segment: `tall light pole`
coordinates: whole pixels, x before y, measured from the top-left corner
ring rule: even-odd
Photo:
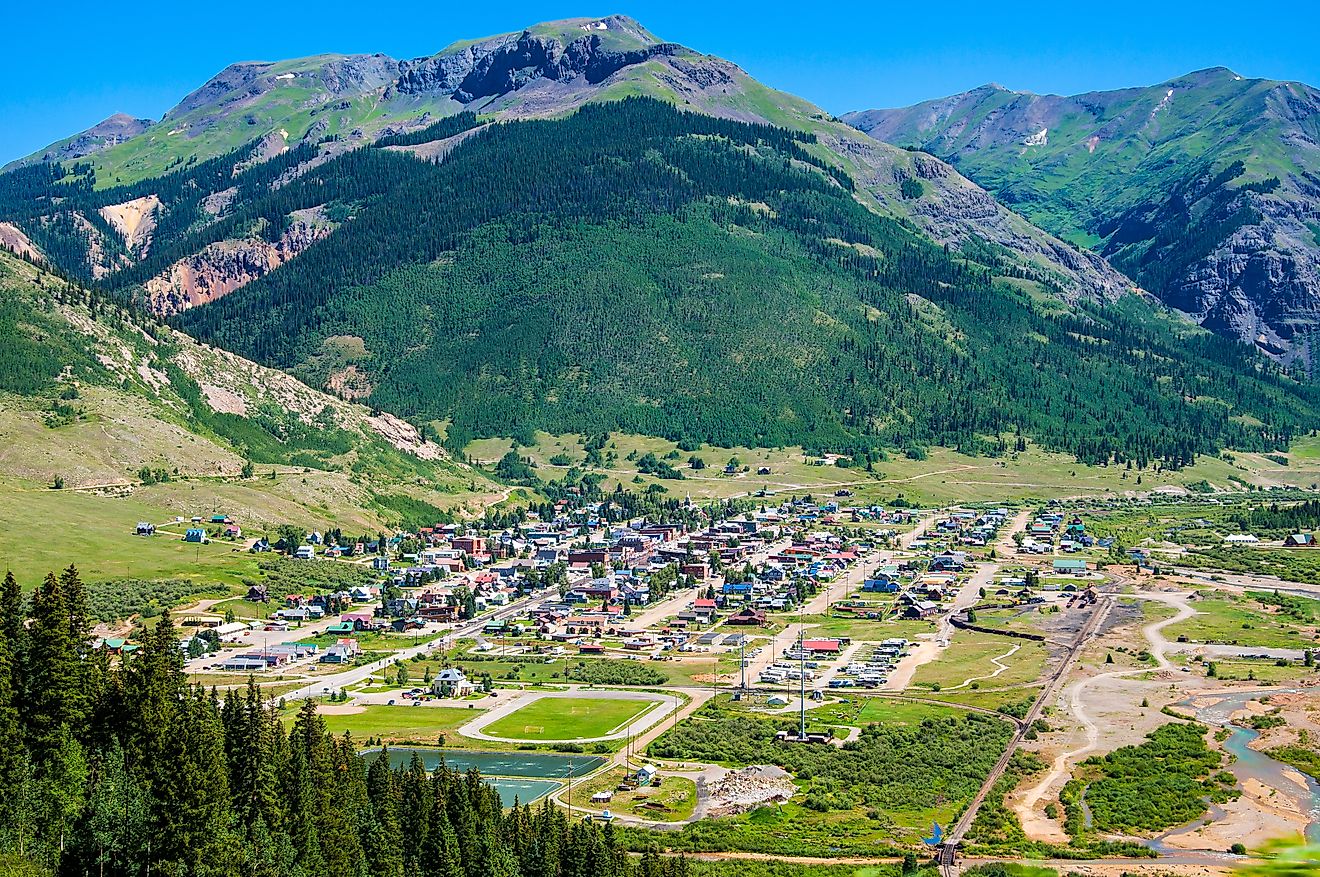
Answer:
[[[746,669],[747,669],[746,654],[746,636],[740,633],[740,659],[741,681],[741,691],[745,694],[747,690]]]
[[[800,625],[799,640],[800,662],[800,740],[805,743],[806,739],[806,731],[805,710],[806,706],[805,689],[806,665],[805,630],[803,611],[804,601],[799,603]]]

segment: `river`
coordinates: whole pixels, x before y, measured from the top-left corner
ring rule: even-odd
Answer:
[[[1286,790],[1296,788],[1296,778],[1299,774],[1305,781],[1309,800],[1300,802],[1309,813],[1310,821],[1304,832],[1308,843],[1320,843],[1320,784],[1313,778],[1249,746],[1260,735],[1258,730],[1233,725],[1230,720],[1232,714],[1245,708],[1248,702],[1267,694],[1291,693],[1291,691],[1251,690],[1224,695],[1214,704],[1198,708],[1193,707],[1193,698],[1183,701],[1175,706],[1194,711],[1198,721],[1210,726],[1231,729],[1231,734],[1223,743],[1223,750],[1234,757],[1234,762],[1227,767],[1237,778],[1240,784],[1252,778],[1266,786],[1287,795]],[[1167,839],[1193,831],[1206,821],[1203,816],[1191,824],[1174,829],[1148,842],[1148,846],[1162,854],[1175,855],[1185,851],[1167,846]],[[1222,810],[1212,803],[1209,814],[1212,820],[1222,816]]]

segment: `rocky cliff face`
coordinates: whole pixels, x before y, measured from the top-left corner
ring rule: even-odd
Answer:
[[[1320,324],[1320,91],[1300,83],[1245,79],[1224,68],[1211,68],[1148,87],[1064,97],[1015,92],[993,85],[905,108],[848,114],[844,120],[874,137],[897,145],[920,148],[948,161],[1007,203],[1050,231],[1086,243],[1145,288],[1213,330],[1255,344],[1280,359],[1310,358],[1309,343],[1298,342]]]
[[[173,264],[167,271],[148,281],[144,286],[149,310],[160,316],[172,316],[190,308],[213,301],[269,273],[301,253],[318,240],[328,235],[332,229],[330,225],[296,219],[275,243],[259,239],[230,240],[211,244],[198,253]]]
[[[1303,359],[1309,362],[1320,354],[1320,350],[1312,352],[1308,336],[1320,323],[1320,248],[1314,228],[1314,212],[1306,205],[1320,199],[1320,189],[1306,191],[1307,201],[1271,197],[1246,190],[1223,203],[1208,206],[1201,223],[1231,231],[1207,253],[1181,268],[1165,283],[1163,296],[1167,304],[1187,312],[1211,330],[1250,342],[1285,361]],[[1169,248],[1156,246],[1148,251],[1156,260]]]
[[[581,76],[594,85],[625,67],[641,63],[653,57],[674,55],[680,48],[672,44],[659,44],[620,51],[609,50],[599,34],[587,34],[565,45],[555,38],[538,36],[525,32],[514,41],[493,47],[474,47],[402,64],[400,77],[394,85],[401,94],[415,94],[432,92],[452,95],[454,99],[464,104],[517,90],[538,79],[562,81]]]

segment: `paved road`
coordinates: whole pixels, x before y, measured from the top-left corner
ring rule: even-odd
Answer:
[[[285,695],[286,700],[313,697],[325,690],[338,690],[363,681],[375,673],[385,670],[396,662],[409,660],[417,655],[427,653],[442,646],[446,640],[468,637],[480,633],[489,622],[518,616],[528,608],[544,600],[550,589],[546,589],[465,623],[443,631],[445,637],[432,640],[392,653],[386,657],[365,665],[356,666],[337,673],[316,677],[294,692]]]
[[[857,562],[836,580],[829,582],[804,604],[800,614],[807,615],[826,614],[831,603],[843,597],[859,586],[876,566],[893,558],[895,550],[883,550]],[[772,636],[759,655],[748,659],[747,678],[753,681],[795,642],[803,631],[804,626],[791,621],[783,630]],[[933,519],[924,518],[911,530],[901,536],[899,540],[899,548],[906,549],[926,531]]]

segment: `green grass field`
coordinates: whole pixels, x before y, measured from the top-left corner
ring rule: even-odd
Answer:
[[[661,774],[660,785],[628,791],[615,791],[626,777],[626,771],[620,767],[604,771],[573,787],[574,805],[589,800],[593,794],[603,791],[614,791],[613,799],[604,806],[616,813],[628,813],[644,819],[667,822],[683,821],[691,817],[696,805],[697,793],[695,781],[684,777]]]
[[[488,725],[483,729],[483,733],[512,740],[551,741],[563,741],[587,739],[608,735],[654,707],[656,702],[638,700],[583,697],[543,697]]]
[[[1232,462],[1216,457],[1201,457],[1194,466],[1179,471],[1131,473],[1120,466],[1083,466],[1070,457],[1030,446],[1027,451],[1002,459],[971,457],[949,449],[930,448],[926,460],[912,460],[898,454],[874,466],[875,471],[816,464],[801,448],[761,449],[701,446],[694,452],[679,451],[674,441],[614,432],[605,450],[604,487],[608,490],[621,483],[628,489],[642,489],[654,483],[673,494],[705,498],[726,498],[759,492],[828,494],[845,485],[856,494],[852,502],[889,502],[899,495],[922,504],[995,501],[1008,502],[1054,497],[1153,489],[1165,486],[1183,487],[1204,480],[1223,488],[1233,487],[1230,477],[1253,483],[1265,478],[1305,487],[1320,478],[1320,448],[1298,441],[1298,456],[1307,455],[1306,462],[1283,468],[1257,454],[1237,454]],[[518,447],[518,453],[535,461],[537,477],[547,481],[562,477],[569,465],[581,465],[585,456],[582,435],[537,433],[534,445]],[[660,479],[638,473],[635,460],[649,452],[662,459],[675,451],[679,456],[668,460],[686,476],[681,481]],[[493,463],[514,446],[509,438],[480,439],[468,445],[465,452],[476,460]],[[732,456],[749,471],[728,478],[720,473]],[[706,468],[694,471],[687,463],[693,455],[705,461]],[[762,466],[771,470],[769,475],[756,474]]]
[[[337,735],[348,732],[356,739],[363,740],[369,737],[379,738],[387,742],[407,742],[433,744],[440,734],[452,736],[457,729],[478,717],[482,710],[450,707],[368,705],[355,712],[344,713],[334,712],[321,714],[328,730]],[[464,737],[463,746],[469,745]]]
[[[963,712],[953,707],[946,707],[886,697],[847,694],[841,697],[841,702],[811,710],[808,714],[819,721],[845,725],[862,726],[873,723],[892,724],[917,724],[928,718],[945,718],[959,715]]]
[[[802,620],[807,626],[807,637],[849,638],[854,641],[877,642],[896,637],[911,639],[919,634],[932,632],[936,628],[933,622],[921,620],[890,619],[882,621],[844,617],[834,617],[822,615],[805,615]],[[790,613],[774,617],[796,630],[799,617]]]
[[[1203,643],[1220,643],[1271,648],[1303,648],[1312,643],[1313,638],[1300,632],[1304,629],[1295,622],[1261,611],[1255,602],[1224,597],[1212,597],[1195,601],[1192,605],[1198,614],[1187,620],[1164,629],[1165,636],[1172,640],[1184,637],[1188,640]]]
[[[955,687],[973,679],[980,688],[998,688],[1036,681],[1044,667],[1047,652],[1041,643],[960,630],[939,658],[918,668],[913,679],[913,686],[933,689],[937,684],[942,689]],[[985,678],[998,671],[998,666],[992,661],[996,658],[1009,669],[992,678]],[[1009,654],[1016,646],[1017,650]]]
[[[103,497],[80,491],[0,486],[0,564],[12,570],[25,588],[35,586],[47,571],[76,564],[87,581],[134,577],[146,579],[174,578],[200,582],[236,584],[243,576],[255,574],[257,558],[220,539],[207,545],[184,543],[176,536],[137,537],[132,534],[137,521],[163,522],[166,518],[161,508],[133,497],[121,498]]]

